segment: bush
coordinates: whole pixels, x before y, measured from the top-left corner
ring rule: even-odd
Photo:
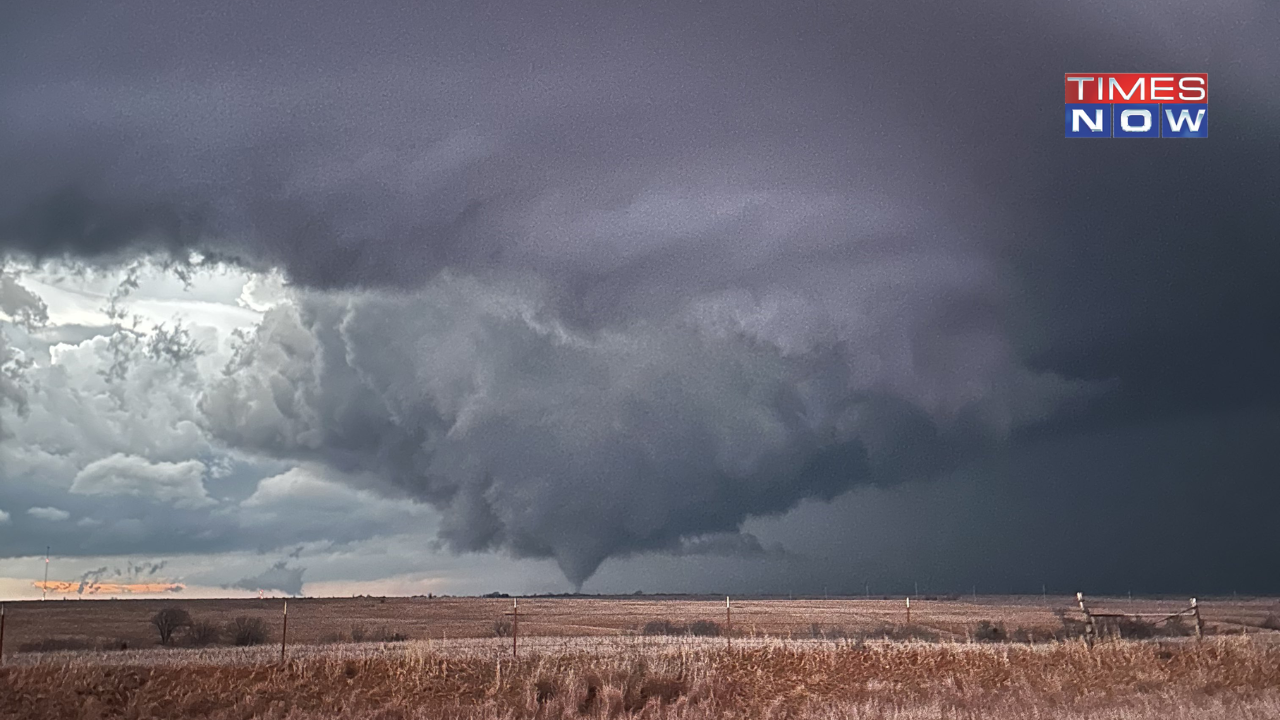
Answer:
[[[993,623],[987,620],[984,620],[979,622],[973,632],[973,638],[979,642],[1004,642],[1009,638],[1003,624]]]
[[[374,642],[407,642],[410,638],[405,634],[398,632],[393,632],[385,627],[377,629],[373,638]]]
[[[1031,644],[1048,642],[1067,639],[1062,634],[1054,631],[1035,627],[1029,628],[1020,626],[1009,632],[1009,639],[1014,642]]]
[[[705,637],[719,637],[722,633],[722,629],[720,625],[714,621],[704,620],[696,620],[689,627],[687,632],[691,635]]]
[[[1280,631],[1280,616],[1278,616],[1274,613],[1271,613],[1263,620],[1260,626],[1265,629]]]
[[[209,621],[202,620],[193,622],[189,628],[187,637],[191,645],[201,647],[217,644],[221,641],[223,634],[223,630],[221,626],[216,623]]]
[[[251,646],[266,643],[269,637],[269,630],[267,624],[261,618],[241,616],[234,619],[228,627],[227,632],[236,646]]]
[[[173,639],[173,635],[178,629],[191,626],[191,617],[187,611],[176,607],[168,607],[161,610],[151,617],[151,624],[157,628],[161,645],[170,645]]]
[[[1059,609],[1054,611],[1061,624],[1061,630],[1055,634],[1056,639],[1063,640],[1077,639],[1085,636],[1086,632],[1086,623],[1082,617],[1070,615],[1066,610]]]
[[[511,619],[504,617],[494,620],[493,627],[493,631],[496,637],[507,637],[511,636],[513,629],[513,623]]]
[[[682,626],[665,619],[648,621],[642,628],[642,634],[648,636],[671,635],[681,635],[686,632],[686,628]]]
[[[353,642],[375,642],[379,643],[404,642],[410,639],[406,634],[394,632],[387,626],[380,626],[375,629],[370,629],[365,625],[356,624],[351,626],[349,634],[343,631],[331,632],[322,634],[317,641],[322,644],[329,644]]]

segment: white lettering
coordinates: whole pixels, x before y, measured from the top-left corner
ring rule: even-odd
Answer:
[[[1068,82],[1077,82],[1078,98],[1079,101],[1083,101],[1083,87],[1084,83],[1093,79],[1090,75],[1086,77],[1068,77],[1066,78]]]
[[[1165,91],[1171,93],[1173,89],[1171,85],[1168,87],[1158,87],[1157,83],[1167,82],[1172,83],[1173,77],[1152,77],[1150,83],[1150,99],[1154,101],[1159,100],[1173,100],[1172,95],[1166,96],[1157,96],[1157,92]]]
[[[1127,109],[1121,112],[1121,128],[1127,132],[1144,132],[1150,130],[1152,126],[1152,117],[1150,111],[1143,109]],[[1130,117],[1140,116],[1143,121],[1142,127],[1134,127],[1129,124]]]
[[[1184,122],[1192,132],[1199,132],[1200,126],[1204,116],[1205,111],[1203,108],[1199,109],[1194,120],[1191,119],[1189,111],[1185,108],[1180,110],[1179,116],[1175,119],[1172,110],[1165,109],[1166,116],[1169,126],[1175,132],[1182,132],[1182,127]]]
[[[1073,110],[1072,120],[1073,126],[1073,132],[1080,132],[1080,124],[1082,120],[1092,132],[1101,132],[1103,128],[1103,110],[1100,109],[1095,111],[1095,117],[1091,120],[1086,111],[1078,108]]]
[[[1179,80],[1179,87],[1182,92],[1179,94],[1179,98],[1184,101],[1195,101],[1204,100],[1206,96],[1205,82],[1203,78],[1193,77],[1184,77]],[[1194,96],[1188,96],[1187,92],[1193,92],[1198,93]],[[1188,87],[1188,84],[1198,85],[1200,87]]]
[[[1130,100],[1136,91],[1139,100],[1145,99],[1143,91],[1145,78],[1138,78],[1134,86],[1126,94],[1114,76],[1109,80],[1109,99],[1113,101],[1117,91],[1126,100]]]

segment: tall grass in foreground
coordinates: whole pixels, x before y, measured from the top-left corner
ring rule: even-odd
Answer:
[[[1031,646],[886,642],[852,643],[762,643],[730,650],[714,641],[618,645],[615,652],[593,652],[568,644],[531,650],[517,661],[497,654],[489,643],[474,652],[433,643],[404,643],[357,653],[309,649],[283,665],[234,651],[171,650],[153,653],[166,659],[161,663],[99,662],[90,654],[56,653],[0,670],[0,716],[33,720],[91,718],[244,718],[384,720],[427,718],[801,718],[1054,718],[1112,720],[1216,718],[1280,718],[1280,646],[1249,638],[1224,638],[1201,642],[1118,642],[1087,650],[1078,643]]]

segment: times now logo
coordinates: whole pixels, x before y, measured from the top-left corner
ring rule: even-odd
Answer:
[[[1065,78],[1065,136],[1069,138],[1207,138],[1207,73],[1066,73]]]

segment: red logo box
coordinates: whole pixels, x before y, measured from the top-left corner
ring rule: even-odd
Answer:
[[[1065,73],[1065,104],[1096,103],[1133,104],[1168,103],[1207,103],[1207,73]]]

